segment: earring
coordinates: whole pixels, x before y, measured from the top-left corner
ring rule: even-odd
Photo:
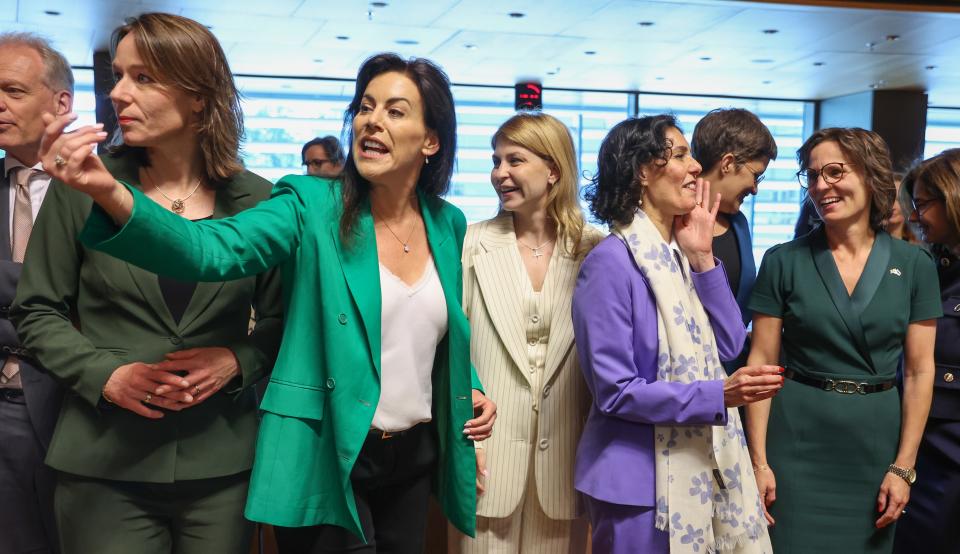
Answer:
[[[431,158],[427,157],[425,159],[425,165],[429,165],[430,161],[430,159]]]

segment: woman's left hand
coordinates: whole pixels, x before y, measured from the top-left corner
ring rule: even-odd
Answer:
[[[155,369],[169,371],[183,372],[183,376],[189,385],[182,390],[193,396],[192,405],[200,404],[223,387],[227,383],[240,373],[239,361],[231,350],[223,347],[202,347],[172,352],[165,355],[166,360],[152,365]],[[163,385],[158,389],[157,394],[163,395],[176,390],[168,385]]]
[[[696,204],[691,212],[676,216],[674,220],[674,236],[683,253],[688,259],[693,270],[698,272],[707,271],[715,266],[712,247],[714,232],[714,228],[719,208],[721,195],[717,192],[711,204],[710,182],[697,177],[696,184]]]
[[[472,399],[474,411],[476,417],[466,422],[463,433],[470,439],[476,441],[481,441],[490,437],[496,416],[496,412],[497,408],[494,402],[488,398],[478,390],[472,389]]]
[[[876,528],[882,528],[895,522],[903,513],[909,500],[910,494],[910,485],[902,478],[892,473],[887,472],[883,480],[877,501],[877,511],[882,514],[875,523]]]

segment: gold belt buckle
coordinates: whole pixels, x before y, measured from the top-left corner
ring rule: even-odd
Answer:
[[[826,379],[824,387],[823,387],[825,391],[833,391],[842,394],[853,394],[857,393],[863,395],[867,394],[865,388],[868,383],[859,383],[847,380],[840,380]]]
[[[393,434],[385,431],[381,431],[381,437],[380,435],[381,440],[383,440],[391,438],[394,436]]]

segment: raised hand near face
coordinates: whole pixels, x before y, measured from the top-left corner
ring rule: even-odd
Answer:
[[[688,258],[691,268],[697,272],[707,271],[715,266],[712,247],[714,226],[719,208],[721,195],[717,193],[714,197],[710,197],[710,182],[697,177],[696,182],[696,204],[689,213],[676,216],[674,220],[674,236],[684,255]]]

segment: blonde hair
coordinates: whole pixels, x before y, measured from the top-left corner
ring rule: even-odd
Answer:
[[[222,182],[244,170],[239,153],[244,133],[244,122],[237,89],[224,52],[215,36],[203,25],[193,20],[176,15],[163,13],[145,13],[128,20],[113,32],[111,47],[114,56],[118,44],[127,35],[131,34],[138,52],[148,69],[156,75],[160,83],[176,88],[203,99],[203,106],[196,128],[204,164],[205,178],[212,184]]]
[[[493,136],[491,142],[494,149],[500,140],[515,144],[532,152],[549,164],[558,173],[558,180],[550,189],[547,199],[547,216],[556,223],[558,240],[566,253],[575,257],[581,257],[594,246],[594,242],[584,236],[585,221],[579,202],[578,167],[572,137],[566,126],[553,116],[537,112],[526,112],[516,114],[502,124]]]

